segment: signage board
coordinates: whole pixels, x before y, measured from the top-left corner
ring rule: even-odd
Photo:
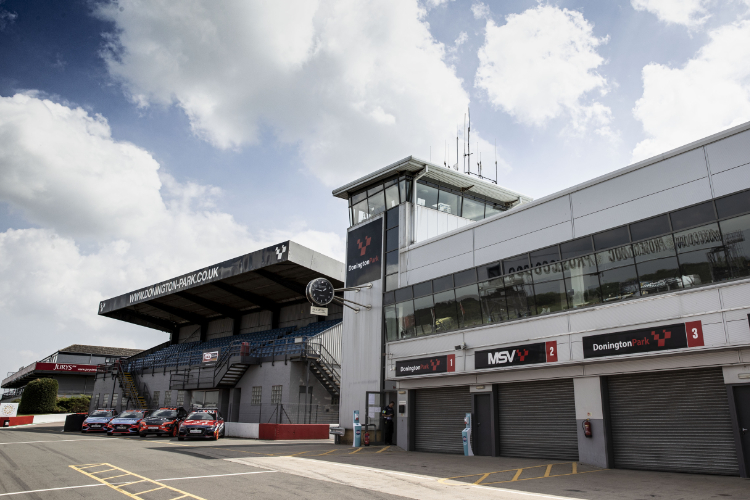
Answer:
[[[207,351],[203,352],[202,361],[202,363],[214,363],[218,361],[219,353],[218,349],[215,351]]]
[[[588,336],[583,337],[583,344],[584,358],[591,358],[662,351],[703,345],[702,329],[699,321],[693,322],[658,326],[627,331]],[[691,342],[689,345],[686,328],[690,324]]]
[[[85,373],[96,373],[97,365],[81,364],[44,363],[37,362],[35,369],[37,371],[53,371],[62,372]]]
[[[475,369],[483,369],[544,363],[557,361],[557,341],[551,341],[508,347],[500,347],[487,350],[475,351],[474,358]]]
[[[382,273],[382,242],[383,218],[381,217],[376,220],[348,232],[347,241],[346,282],[347,287],[357,286],[381,279]]]
[[[400,361],[396,361],[396,377],[403,376],[420,375],[438,373],[455,372],[455,354],[438,356]]]
[[[0,417],[16,417],[19,404],[17,403],[0,403]]]
[[[311,308],[310,312],[312,315],[327,316],[328,314],[328,308],[323,307],[311,306]]]

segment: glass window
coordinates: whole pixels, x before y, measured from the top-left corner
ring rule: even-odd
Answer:
[[[596,258],[598,269],[601,271],[611,269],[622,266],[633,264],[634,260],[632,249],[630,245],[625,245],[627,246],[612,249],[597,253]]]
[[[739,214],[750,212],[750,190],[738,193],[715,200],[719,218],[724,218]]]
[[[432,294],[432,281],[420,283],[413,286],[414,296],[418,297]]]
[[[640,262],[662,258],[675,256],[674,240],[671,234],[661,237],[653,238],[636,243],[632,245],[635,261]]]
[[[388,291],[396,290],[398,287],[398,274],[394,274],[386,276],[385,281],[385,290]]]
[[[488,218],[497,214],[501,213],[505,211],[503,205],[498,203],[498,204],[494,203],[487,199],[485,211],[485,218]]]
[[[426,185],[419,181],[417,183],[417,205],[424,206],[428,208],[437,209],[438,199],[438,188]]]
[[[638,222],[630,225],[631,236],[633,241],[638,241],[643,239],[668,233],[670,232],[670,227],[667,214]]]
[[[369,214],[372,216],[384,212],[386,208],[385,203],[384,197],[384,193],[381,191],[368,197]]]
[[[385,307],[384,308],[385,320],[387,342],[393,341],[398,340],[398,322],[396,312],[396,305],[390,305]]]
[[[379,185],[372,187],[367,190],[368,196],[372,196],[377,193],[383,190],[383,184],[379,184]]]
[[[367,205],[367,201],[366,199],[352,206],[353,220],[354,224],[360,223],[366,220],[370,217],[369,214]]]
[[[157,407],[161,405],[159,405],[160,395],[160,391],[153,391],[153,394],[151,404]],[[113,394],[113,401],[112,405],[114,406],[114,399],[115,399]]]
[[[271,403],[274,404],[279,404],[283,401],[282,400],[283,385],[273,385],[272,388],[272,394]]]
[[[664,258],[637,263],[637,269],[640,280],[640,284],[641,294],[644,295],[673,290],[682,288],[682,282],[680,274],[679,267],[676,257]]]
[[[750,214],[720,222],[724,243],[726,247],[726,256],[732,271],[732,276],[736,278],[750,276]]]
[[[410,299],[409,301],[398,303],[396,305],[396,311],[399,336],[400,339],[404,339],[413,337],[415,333],[415,323],[413,302]]]
[[[563,280],[546,282],[534,284],[535,300],[538,314],[546,314],[561,311],[567,309],[566,288]]]
[[[397,184],[398,183],[398,179],[395,178],[384,182],[383,186],[386,188]]]
[[[261,404],[262,392],[262,386],[253,386],[252,388],[251,399],[251,405],[254,406],[258,406]]]
[[[395,303],[395,292],[386,292],[388,293],[384,293],[383,300],[383,304],[387,305]]]
[[[673,212],[670,215],[673,230],[678,230],[698,225],[707,222],[712,221],[716,219],[714,211],[713,203],[711,201]]]
[[[367,195],[367,191],[363,191],[351,197],[351,205],[354,205],[366,199]]]
[[[459,216],[461,215],[460,208],[461,196],[448,190],[441,188],[439,191],[439,195],[437,208],[440,211]]]
[[[602,298],[602,302],[607,302],[616,301],[639,296],[639,288],[635,265],[631,265],[606,271],[600,273],[600,279]]]
[[[432,294],[414,300],[415,329],[417,336],[429,335],[433,333],[433,327],[435,319],[433,306],[434,306]]]
[[[391,229],[387,230],[386,235],[386,251],[392,251],[398,249],[399,241],[399,230],[398,226]]]
[[[563,265],[559,262],[551,264],[541,265],[533,268],[533,277],[534,283],[540,283],[555,280],[559,280],[563,278]]]
[[[683,286],[686,288],[694,287],[703,284],[708,284],[725,280],[730,278],[731,274],[726,259],[725,253],[723,247],[716,247],[708,249],[679,254],[680,269],[682,276]]]
[[[466,328],[482,324],[482,316],[477,284],[474,284],[455,289],[457,306],[458,322],[460,328]]]
[[[502,261],[497,262],[493,263],[484,266],[477,267],[478,281],[485,281],[497,277],[502,276]]]
[[[533,268],[544,265],[560,261],[558,246],[554,245],[555,246],[548,247],[544,249],[538,250],[530,253],[531,267]]]
[[[507,320],[508,316],[505,286],[503,277],[478,284],[483,318],[485,324],[489,324]]]
[[[386,228],[389,229],[395,227],[399,225],[399,211],[397,207],[393,209],[389,209],[386,213]]]
[[[504,274],[508,274],[521,271],[529,268],[529,258],[528,254],[524,254],[503,260]]]
[[[412,200],[411,191],[412,193],[412,181],[409,179],[402,179],[399,181],[401,201],[403,203],[408,201],[411,202]]]
[[[398,186],[394,185],[386,188],[385,193],[385,200],[387,209],[393,208],[399,205],[399,195]]]
[[[563,273],[566,278],[587,274],[596,273],[597,271],[596,260],[594,255],[584,255],[586,256],[578,257],[573,259],[567,260],[562,263],[563,269]]]
[[[630,239],[627,226],[621,226],[623,227],[616,228],[600,233],[593,235],[595,249],[600,250],[623,245],[628,243]]]
[[[601,294],[598,274],[580,274],[576,272],[584,268],[582,267],[572,269],[572,274],[566,276],[565,282],[566,284],[569,308],[578,308],[601,303]]]
[[[458,326],[457,321],[455,294],[453,289],[434,294],[435,328],[436,333],[441,333],[456,330]]]
[[[477,282],[477,276],[475,267],[467,270],[454,274],[454,281],[456,287],[460,287],[465,285],[472,284]]]
[[[510,275],[504,277],[506,289],[506,296],[508,312],[508,319],[513,319],[531,316],[536,314],[536,309],[534,303],[534,297],[533,288],[531,284],[531,271],[517,273]]]
[[[398,261],[399,251],[393,251],[386,254],[386,274],[392,274],[398,272]]]
[[[722,242],[718,224],[714,223],[684,231],[675,233],[674,236],[675,245],[678,253],[683,253],[720,246]]]
[[[450,289],[454,287],[453,280],[453,275],[444,276],[444,277],[433,279],[433,289],[435,293]]]
[[[463,202],[462,217],[468,219],[475,221],[482,220],[485,215],[485,203],[482,201],[478,201],[468,197],[464,197]]]
[[[412,291],[412,287],[405,287],[395,290],[395,298],[397,302],[401,302],[413,298]]]
[[[569,259],[583,255],[592,253],[593,251],[591,237],[588,236],[560,244],[561,255],[562,259]]]

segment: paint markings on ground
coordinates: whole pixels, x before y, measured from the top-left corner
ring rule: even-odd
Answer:
[[[157,491],[172,493],[168,500],[175,500],[185,498],[191,498],[195,500],[206,500],[200,497],[164,484],[158,481],[149,479],[145,477],[125,470],[107,463],[102,463],[98,464],[87,464],[78,466],[72,465],[69,467],[129,497],[141,500],[148,500],[142,496]],[[131,481],[112,483],[107,481],[110,479],[123,477],[128,475]],[[101,476],[112,471],[118,471],[122,473],[114,476]],[[165,498],[161,494],[159,498]]]
[[[578,462],[564,462],[512,469],[491,472],[441,478],[438,482],[451,485],[467,484],[480,485],[484,486],[488,485],[549,478],[581,474],[602,471],[609,469],[595,468],[587,470],[579,470]]]

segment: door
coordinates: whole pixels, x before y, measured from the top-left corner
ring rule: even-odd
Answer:
[[[609,411],[613,449],[614,467],[619,468],[711,474],[738,475],[738,465],[728,397],[721,368],[711,368],[622,375],[608,377]]]
[[[492,456],[492,445],[491,399],[490,394],[474,394],[474,417],[472,443],[474,455],[481,456]]]
[[[384,439],[383,432],[383,423],[382,408],[383,397],[382,393],[376,392],[366,392],[366,413],[365,424],[369,426],[366,428],[369,432],[370,444],[382,444]]]
[[[745,472],[746,476],[750,476],[750,385],[744,385],[742,386],[735,386],[733,391],[735,400],[735,405],[737,416],[737,420],[740,436],[740,443],[742,447],[745,466]]]

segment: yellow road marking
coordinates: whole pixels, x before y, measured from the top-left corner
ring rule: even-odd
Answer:
[[[387,446],[376,452],[377,453],[381,453],[386,450],[390,448],[392,446],[388,445],[390,446]]]
[[[353,454],[357,453],[362,450],[365,449],[360,447],[361,448],[359,448],[354,451],[348,454]]]
[[[552,468],[553,464],[548,464],[544,476],[545,477],[550,477],[550,475]]]
[[[485,473],[476,481],[472,484],[479,484],[491,474],[492,473]]]
[[[573,474],[577,474],[577,462],[573,462],[572,465],[572,472]]]
[[[121,477],[125,476],[130,475],[129,473],[127,474],[122,474],[114,476],[106,477],[108,478],[102,478],[105,480],[113,479],[114,478]]]
[[[169,500],[175,500],[178,498],[191,498],[197,500],[205,500],[205,499],[166,485],[120,468],[108,463],[101,464],[88,464],[81,466],[70,465],[69,467],[129,497],[139,500],[146,500],[139,496],[149,492],[164,489],[168,489],[181,495]],[[118,470],[125,473],[118,477],[129,475],[139,479],[140,480],[122,484],[112,484],[107,482],[107,478],[100,478],[95,475],[108,470]],[[123,489],[122,487],[142,482],[146,482],[156,486],[155,488],[138,493],[131,493]],[[104,471],[100,471],[91,473],[83,469],[88,468],[96,467],[99,466],[107,466],[111,468]]]
[[[333,449],[331,450],[326,452],[315,456],[323,456],[328,455],[338,450],[334,449]]]
[[[598,469],[578,472],[577,462],[566,462],[564,463],[557,463],[512,469],[467,475],[444,478],[437,480],[443,484],[458,485],[469,484],[461,481],[448,482],[451,480],[474,477],[480,477],[473,484],[477,485],[480,484],[484,485],[505,483],[510,482],[522,481],[580,474],[602,471],[608,469]],[[483,481],[493,474],[515,471],[514,477],[510,480],[498,481],[486,483]],[[540,468],[545,467],[545,475],[526,478],[520,478],[525,470]],[[572,473],[559,474],[551,475],[553,465],[566,465],[571,464],[572,469]]]
[[[522,468],[519,468],[511,481],[517,481],[520,476],[522,473],[524,469]]]

